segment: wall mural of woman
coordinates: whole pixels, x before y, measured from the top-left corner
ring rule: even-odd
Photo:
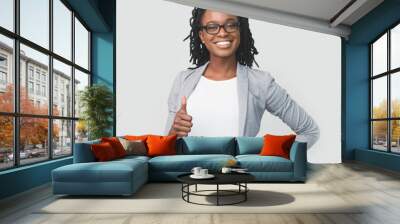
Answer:
[[[288,95],[287,91],[277,84],[269,72],[252,68],[254,64],[258,65],[254,57],[258,52],[254,45],[254,41],[249,26],[248,18],[233,15],[222,12],[194,7],[190,21],[191,31],[186,39],[190,38],[190,62],[196,66],[182,71],[176,76],[168,98],[168,117],[164,133],[171,135],[176,133],[178,137],[191,136],[256,136],[259,132],[262,116],[266,110],[279,118],[297,134],[296,141],[307,142],[308,149],[318,140],[320,132],[318,126],[312,117]]]

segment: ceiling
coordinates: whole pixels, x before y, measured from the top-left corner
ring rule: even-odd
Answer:
[[[380,4],[384,0],[217,0],[167,0],[185,5],[224,11],[233,14],[264,21],[304,29],[348,38],[351,32],[351,26],[363,16]]]

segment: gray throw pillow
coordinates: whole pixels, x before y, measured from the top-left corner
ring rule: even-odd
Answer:
[[[123,138],[119,138],[120,141],[128,156],[129,155],[135,155],[146,156],[147,154],[147,150],[145,145],[143,141],[139,140],[128,140]]]

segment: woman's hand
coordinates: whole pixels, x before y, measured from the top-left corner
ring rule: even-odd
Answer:
[[[185,96],[183,96],[180,110],[176,113],[175,118],[170,131],[168,135],[172,135],[177,134],[177,137],[183,137],[188,136],[188,134],[191,130],[192,125],[193,126],[192,122],[192,118],[191,116],[187,114],[186,105],[187,101]]]

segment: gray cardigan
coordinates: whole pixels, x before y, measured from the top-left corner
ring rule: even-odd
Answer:
[[[286,91],[275,82],[273,77],[268,72],[251,68],[237,63],[237,69],[236,73],[238,88],[239,112],[239,136],[255,136],[258,134],[262,117],[265,110],[277,116],[297,134],[296,141],[307,142],[307,148],[309,148],[318,140],[320,131],[318,126],[314,120],[307,114],[305,110],[301,107],[290,97]],[[195,88],[209,62],[195,69],[187,69],[179,73],[175,78],[168,99],[168,116],[165,128],[165,134],[168,134],[174,120],[176,112],[180,109],[182,96],[189,97]]]

